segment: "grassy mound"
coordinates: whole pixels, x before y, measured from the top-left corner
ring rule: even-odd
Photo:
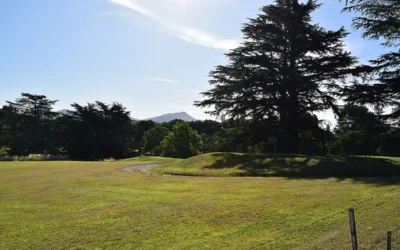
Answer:
[[[287,177],[383,177],[400,176],[400,158],[374,157],[369,158],[360,156],[342,157],[309,156],[299,155],[256,155],[233,153],[210,153],[171,163],[167,165],[151,168],[154,172],[173,175],[206,176],[264,176]]]

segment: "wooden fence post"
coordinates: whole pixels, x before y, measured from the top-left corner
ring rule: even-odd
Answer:
[[[349,215],[350,229],[351,233],[352,247],[353,250],[358,250],[357,236],[356,229],[356,222],[354,212],[354,208],[350,208],[349,211]]]
[[[390,232],[387,232],[387,250],[392,250],[392,232],[388,231]]]

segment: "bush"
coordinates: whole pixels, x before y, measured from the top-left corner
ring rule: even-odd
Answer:
[[[171,132],[166,128],[159,125],[157,125],[144,133],[143,138],[143,145],[142,152],[144,153],[151,152],[153,156],[154,155],[159,156],[161,155],[161,151],[159,147],[164,138]]]
[[[200,154],[200,151],[202,143],[201,136],[194,130],[190,127],[188,123],[184,122],[181,122],[174,125],[173,129],[164,139],[161,144],[162,156],[168,157],[179,158],[188,158]]]
[[[11,149],[9,148],[5,148],[7,147],[3,146],[1,147],[0,148],[0,157],[5,156],[6,156]]]

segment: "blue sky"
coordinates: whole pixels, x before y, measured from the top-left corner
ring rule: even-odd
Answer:
[[[215,65],[226,63],[225,52],[240,43],[242,37],[240,29],[247,18],[256,16],[260,7],[273,2],[268,0],[60,0],[2,0],[0,4],[0,92],[0,106],[7,100],[14,100],[23,92],[46,95],[51,99],[59,100],[56,109],[68,108],[72,102],[83,104],[97,100],[109,103],[118,101],[128,107],[132,116],[141,119],[172,112],[186,111],[194,117],[200,119],[208,118],[203,111],[192,106],[193,102],[201,99],[200,92],[209,88],[207,81],[209,72]],[[351,27],[351,14],[340,14],[343,4],[337,1],[329,0],[314,14],[314,21],[329,29],[338,29],[343,25],[352,33],[346,40],[347,48],[363,61],[373,58],[382,52],[377,42],[363,40],[358,32],[353,31]],[[330,114],[325,114],[326,119],[332,119]]]

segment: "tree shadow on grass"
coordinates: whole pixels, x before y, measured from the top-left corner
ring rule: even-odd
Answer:
[[[209,169],[223,169],[236,168],[241,171],[234,174],[238,176],[279,177],[284,177],[296,179],[317,179],[336,178],[340,181],[346,179],[352,179],[357,182],[386,185],[398,184],[400,179],[400,164],[388,158],[347,157],[325,156],[286,155],[273,154],[261,155],[247,155],[235,154],[217,153],[213,155],[215,161],[209,166],[205,167]]]

